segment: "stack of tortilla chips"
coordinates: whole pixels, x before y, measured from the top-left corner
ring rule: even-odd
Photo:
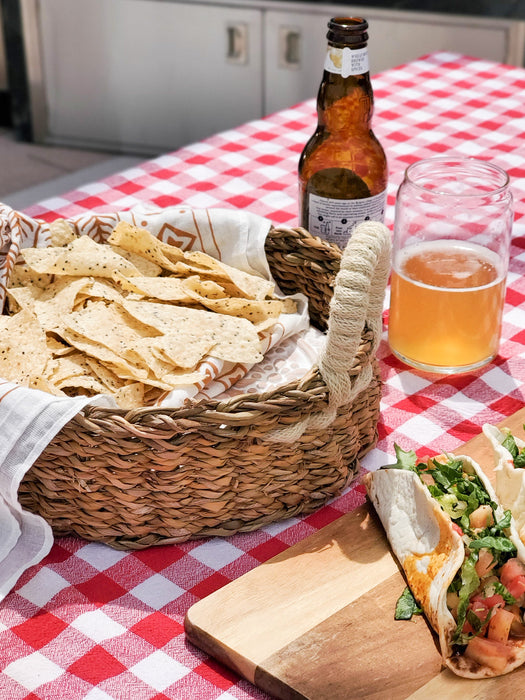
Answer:
[[[232,268],[202,252],[187,252],[159,240],[145,230],[120,221],[105,244],[99,244],[87,236],[76,236],[67,225],[54,229],[60,233],[50,248],[25,248],[14,271],[8,292],[8,314],[0,317],[0,377],[57,395],[112,393],[119,407],[128,408],[152,405],[173,389],[202,382],[207,377],[203,361],[207,355],[230,362],[251,365],[262,360],[260,334],[275,324],[280,314],[294,311],[293,302],[275,298],[273,282]]]

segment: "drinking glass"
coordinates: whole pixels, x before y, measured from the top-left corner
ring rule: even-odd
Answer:
[[[431,372],[450,373],[470,371],[488,363],[498,353],[513,216],[513,203],[508,174],[497,165],[479,159],[458,157],[437,157],[416,162],[408,167],[397,194],[395,213],[389,325],[389,344],[394,354],[408,365]]]

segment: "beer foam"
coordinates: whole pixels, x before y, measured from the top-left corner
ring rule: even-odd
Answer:
[[[422,241],[409,246],[397,252],[394,261],[394,268],[401,276],[414,282],[426,286],[444,287],[459,290],[465,287],[461,282],[478,277],[481,283],[467,284],[468,288],[481,288],[494,285],[503,279],[505,266],[499,255],[483,246],[467,241],[452,239],[441,239],[434,241]],[[408,264],[416,258],[419,260],[413,264],[413,270],[407,271]]]

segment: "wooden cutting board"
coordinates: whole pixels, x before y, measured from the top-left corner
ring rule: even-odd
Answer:
[[[186,635],[191,642],[273,696],[288,700],[346,700],[358,698],[429,700],[494,700],[498,698],[522,697],[525,685],[525,666],[503,677],[479,681],[463,679],[442,668],[436,638],[422,615],[408,621],[395,621],[393,616],[397,599],[406,585],[373,507],[368,503],[351,512],[195,604],[188,611],[185,622]],[[488,440],[480,433],[454,453],[472,456],[492,478],[493,454]],[[524,439],[525,407],[501,423]]]

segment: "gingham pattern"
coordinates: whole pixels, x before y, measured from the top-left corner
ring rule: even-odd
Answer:
[[[125,553],[72,538],[58,539],[45,561],[25,573],[0,609],[0,697],[42,699],[136,700],[264,698],[264,694],[185,642],[182,625],[185,612],[194,602],[287,548],[365,501],[364,490],[359,484],[313,515],[276,524],[254,533]],[[387,224],[392,225],[394,196],[406,165],[420,158],[451,151],[492,160],[510,172],[516,203],[516,221],[500,354],[491,365],[465,376],[439,378],[410,371],[392,357],[384,340],[378,350],[385,384],[378,447],[364,459],[364,466],[370,470],[391,459],[394,442],[427,453],[453,449],[479,432],[483,422],[497,422],[522,407],[525,378],[525,225],[525,157],[525,70],[440,52],[374,77],[376,104],[374,129],[386,149],[390,167]],[[297,163],[300,151],[315,126],[315,106],[312,100],[144,163],[137,167],[31,207],[26,213],[48,220],[89,211],[115,211],[146,201],[162,206],[182,203],[195,207],[242,207],[286,225],[297,225]]]

